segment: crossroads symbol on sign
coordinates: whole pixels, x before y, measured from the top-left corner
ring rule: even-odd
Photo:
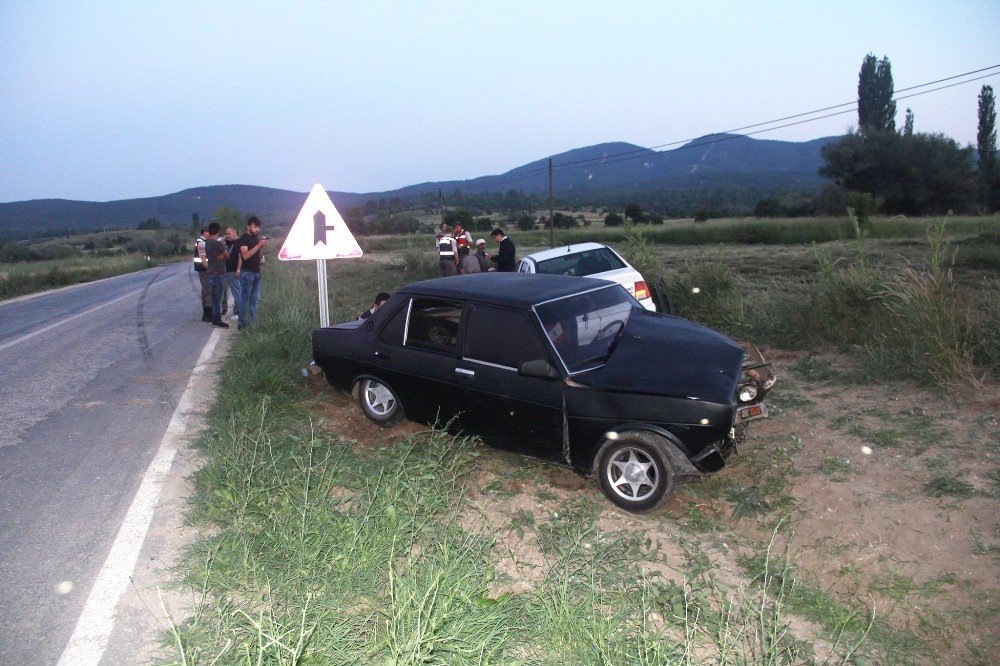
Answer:
[[[321,243],[327,244],[327,232],[336,229],[333,224],[327,225],[325,215],[322,211],[318,211],[313,215],[314,227],[314,245]]]

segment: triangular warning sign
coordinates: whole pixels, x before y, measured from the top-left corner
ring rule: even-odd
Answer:
[[[364,254],[323,187],[318,183],[313,186],[278,255],[279,260],[305,260],[359,257]]]

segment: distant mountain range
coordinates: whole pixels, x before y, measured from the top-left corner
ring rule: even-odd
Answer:
[[[712,187],[815,191],[826,182],[816,174],[822,162],[821,147],[839,137],[826,137],[806,142],[760,140],[740,135],[720,134],[704,136],[671,151],[657,151],[622,142],[606,143],[569,151],[552,157],[556,195],[563,202],[587,195]],[[135,227],[139,222],[153,217],[168,225],[189,225],[194,212],[207,221],[218,207],[229,206],[242,211],[251,211],[272,222],[294,219],[307,194],[249,185],[221,185],[195,188],[163,196],[105,202],[92,202],[52,199],[0,203],[0,229],[29,234],[54,230]],[[329,193],[337,206],[344,209],[375,199],[398,197],[404,201],[441,190],[449,194],[459,187],[466,194],[517,189],[525,193],[548,194],[547,157],[495,176],[484,176],[469,180],[421,183],[386,192],[361,193],[333,192]]]

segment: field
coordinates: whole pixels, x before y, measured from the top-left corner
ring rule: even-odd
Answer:
[[[1000,403],[1000,243],[995,220],[879,221],[863,235],[837,220],[838,239],[809,243],[811,231],[760,227],[770,243],[717,244],[731,222],[678,226],[668,233],[704,242],[668,242],[664,228],[591,230],[593,236],[621,234],[610,241],[646,273],[665,279],[679,313],[762,346],[780,378],[770,397],[772,417],[752,424],[746,445],[721,473],[683,485],[676,496],[655,512],[637,517],[611,507],[592,479],[409,422],[385,431],[364,420],[354,400],[299,372],[310,361],[309,332],[318,319],[313,265],[268,263],[259,327],[238,336],[224,369],[219,409],[201,445],[208,463],[196,477],[191,520],[202,529],[180,573],[193,605],[166,640],[171,663],[480,663],[565,664],[991,663],[1000,648],[997,611],[1000,552],[998,442]],[[434,261],[426,237],[366,238],[369,253],[361,260],[330,263],[331,319],[354,319],[376,292],[433,275]],[[543,234],[512,234],[520,254],[543,245]]]
[[[38,241],[0,244],[0,300],[63,286],[96,280],[137,271],[169,261],[175,261],[188,254],[190,245],[178,231],[147,231],[124,230],[111,232],[98,232]]]

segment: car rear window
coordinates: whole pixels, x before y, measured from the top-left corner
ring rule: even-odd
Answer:
[[[556,257],[542,261],[536,263],[536,273],[581,276],[586,276],[598,273],[625,268],[625,264],[616,254],[606,247]]]
[[[409,319],[407,323],[404,345],[444,352],[454,352],[457,347],[458,330],[463,306],[435,299],[414,298],[411,305]]]

